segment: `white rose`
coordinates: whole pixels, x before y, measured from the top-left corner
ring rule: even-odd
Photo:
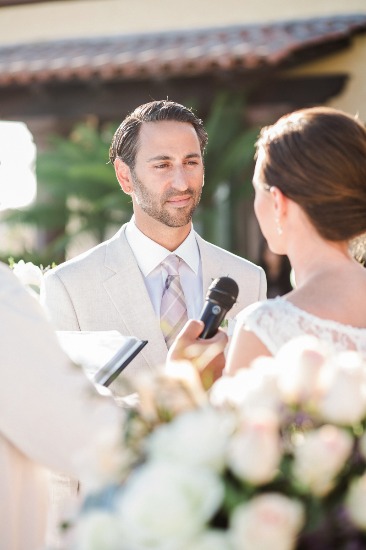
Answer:
[[[227,404],[250,410],[253,406],[277,410],[280,402],[280,396],[277,384],[277,373],[275,363],[273,357],[262,357],[255,360],[251,365],[250,369],[241,369],[233,376],[224,376],[217,380],[210,391],[210,402],[217,406]]]
[[[189,543],[189,550],[233,550],[228,531],[220,531],[222,530],[208,530]],[[186,546],[183,550],[187,550]]]
[[[318,405],[319,411],[325,421],[345,425],[351,425],[360,421],[366,415],[366,385],[365,364],[360,355],[355,352],[349,351],[340,353],[327,362],[320,375],[320,382],[322,393]]]
[[[219,507],[224,495],[224,489],[220,478],[209,470],[160,461],[153,461],[138,468],[126,482],[118,504],[119,517],[123,528],[123,539],[132,549],[158,548],[162,550],[174,550],[186,545],[200,533]]]
[[[172,422],[159,426],[146,442],[148,454],[153,458],[170,460],[180,462],[186,465],[206,466],[218,471],[223,469],[225,462],[225,454],[229,439],[234,430],[236,421],[234,415],[228,411],[218,411],[211,408],[204,408],[185,413],[175,418]]]
[[[20,260],[18,263],[14,264],[13,268],[13,272],[21,282],[25,285],[29,285],[34,286],[39,288],[41,286],[42,280],[43,275],[41,269],[37,266],[30,262],[25,263],[24,260]]]
[[[250,380],[251,375],[249,369],[240,369],[234,376],[224,375],[222,376],[214,383],[209,392],[209,399],[211,404],[218,407],[223,406],[227,404],[237,406],[242,402],[244,393]]]
[[[258,409],[244,415],[241,426],[238,431],[231,439],[228,449],[227,463],[231,470],[240,478],[254,484],[262,484],[270,481],[274,476],[282,456],[280,447],[279,426],[278,419],[275,414],[265,410]]]
[[[304,524],[305,516],[303,505],[299,502],[277,493],[264,493],[264,494],[254,497],[247,503],[240,505],[234,510],[230,522],[230,527],[234,550],[290,550],[295,548],[297,536]]]
[[[276,361],[279,373],[278,384],[283,401],[289,404],[297,404],[304,403],[315,398],[318,391],[319,377],[320,371],[326,360],[327,354],[323,345],[315,338],[308,336],[294,338],[282,347],[276,356]]]
[[[121,550],[121,529],[119,519],[114,515],[108,512],[99,510],[93,510],[81,516],[77,523],[73,536],[77,550]]]
[[[295,478],[310,490],[315,495],[320,496],[324,496],[333,488],[335,478],[344,466],[352,450],[353,442],[352,436],[344,430],[331,425],[325,425],[318,429],[307,433],[303,437],[299,439],[294,451],[293,474]]]
[[[159,417],[163,410],[167,415],[175,416],[183,412],[194,409],[198,406],[204,405],[208,400],[206,393],[202,386],[199,375],[193,364],[188,361],[176,361],[167,363],[166,368],[157,373],[141,374],[137,374],[134,380],[134,387],[139,396],[139,409],[141,414],[147,419],[152,420]]]
[[[366,473],[360,477],[353,480],[348,491],[345,502],[346,506],[346,509],[351,520],[356,526],[366,532]]]

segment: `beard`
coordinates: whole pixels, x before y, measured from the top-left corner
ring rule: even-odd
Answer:
[[[181,227],[187,225],[191,220],[194,212],[199,204],[202,192],[202,187],[197,191],[190,188],[183,192],[171,189],[160,196],[149,191],[133,170],[131,170],[131,175],[134,188],[134,193],[136,201],[141,209],[148,215],[155,220],[160,222],[165,225],[171,227]],[[170,198],[175,197],[183,196],[187,197],[188,194],[193,199],[192,203],[186,207],[174,209],[173,213],[169,211],[169,207],[165,204]]]

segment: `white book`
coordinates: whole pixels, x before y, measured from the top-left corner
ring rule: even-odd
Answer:
[[[82,366],[86,374],[96,385],[109,386],[113,381],[142,349],[147,344],[147,340],[141,340],[135,337],[123,335],[115,330],[112,331],[56,331],[61,346],[74,363]]]

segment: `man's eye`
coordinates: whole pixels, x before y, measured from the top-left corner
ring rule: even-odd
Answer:
[[[160,169],[165,168],[169,165],[166,163],[161,163],[163,164],[155,165],[155,168]]]

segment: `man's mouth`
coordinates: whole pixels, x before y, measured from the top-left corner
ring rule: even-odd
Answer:
[[[167,202],[166,203],[172,206],[177,208],[186,206],[190,203],[192,199],[192,195],[182,195],[184,196],[179,196],[171,197],[165,201]]]

